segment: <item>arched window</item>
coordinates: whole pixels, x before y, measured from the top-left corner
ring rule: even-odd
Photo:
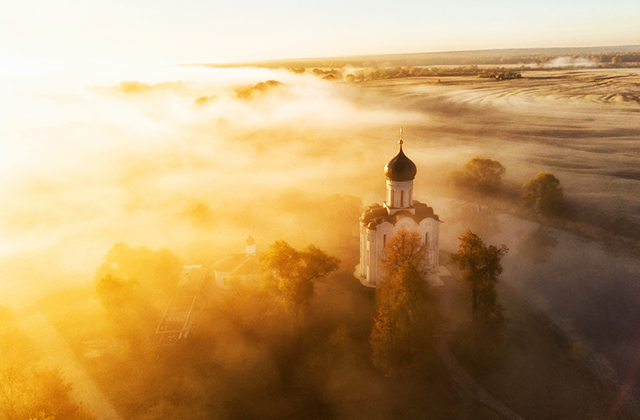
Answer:
[[[394,196],[394,191],[395,190],[391,189],[390,194],[390,204],[389,202],[390,207],[395,207]]]
[[[387,234],[383,235],[383,248],[386,247],[386,241],[387,237],[386,235]]]
[[[429,242],[429,234],[427,231],[425,234],[425,245],[428,246]]]
[[[404,191],[401,191],[401,194],[400,207],[404,207]]]

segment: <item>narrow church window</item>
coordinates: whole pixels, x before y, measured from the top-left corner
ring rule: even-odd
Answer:
[[[386,238],[388,237],[385,235],[387,234],[383,235],[383,248],[386,247]]]
[[[391,207],[395,207],[394,196],[394,190],[391,190],[390,193],[390,203],[389,203]]]
[[[428,246],[429,238],[429,234],[427,231],[425,234],[425,245]]]
[[[404,191],[401,191],[401,200],[400,207],[404,207]]]

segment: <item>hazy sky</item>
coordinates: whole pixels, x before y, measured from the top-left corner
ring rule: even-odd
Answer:
[[[463,0],[452,1],[370,0],[365,1],[235,0],[221,1],[199,0],[2,0],[0,7],[0,67],[4,72],[34,64],[44,67],[72,63],[152,63],[165,64],[275,58],[381,53],[392,53],[494,48],[615,45],[640,43],[640,0],[542,0],[534,1],[494,0],[479,1]]]

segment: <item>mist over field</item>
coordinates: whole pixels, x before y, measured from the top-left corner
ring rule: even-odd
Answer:
[[[520,80],[495,81],[467,77],[411,78],[350,83],[280,70],[168,67],[143,71],[79,73],[75,76],[16,77],[0,80],[0,91],[12,104],[0,114],[0,306],[16,307],[66,287],[90,284],[108,252],[118,242],[154,250],[168,248],[184,264],[211,264],[230,253],[243,251],[248,233],[256,239],[258,253],[279,238],[299,248],[312,243],[343,259],[342,273],[352,273],[358,254],[358,219],[363,206],[384,200],[384,164],[397,153],[398,127],[404,126],[404,151],[416,163],[415,198],[432,206],[442,220],[440,246],[443,251],[455,252],[458,237],[468,228],[480,232],[488,243],[506,243],[512,250],[505,260],[504,281],[537,307],[552,314],[555,320],[606,356],[602,369],[637,377],[637,371],[630,371],[639,349],[640,267],[636,249],[626,245],[640,235],[640,75],[637,70],[583,70],[525,73]],[[540,172],[552,172],[561,182],[581,237],[466,202],[449,189],[448,174],[475,156],[498,160],[507,169],[504,178],[509,195],[518,195],[522,183]],[[273,379],[271,361],[230,332],[230,336],[256,364],[264,362],[265,377]],[[234,351],[219,348],[222,363],[240,370]],[[513,203],[498,197],[497,206],[506,212]],[[362,304],[345,299],[349,308]]]

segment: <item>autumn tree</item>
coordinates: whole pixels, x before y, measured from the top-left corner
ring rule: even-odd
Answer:
[[[145,247],[131,247],[123,242],[115,244],[108,252],[100,266],[96,271],[96,293],[103,306],[116,326],[120,335],[131,343],[133,349],[140,349],[146,335],[154,329],[178,280],[182,267],[179,259],[166,249],[161,249],[155,252]]]
[[[374,364],[380,368],[386,370],[408,364],[416,356],[422,353],[436,334],[438,325],[438,312],[426,278],[428,274],[425,263],[427,256],[427,246],[422,243],[420,236],[417,232],[409,231],[403,229],[391,238],[385,246],[385,253],[382,263],[385,274],[383,282],[376,291],[377,311],[371,336]]]
[[[479,193],[486,194],[490,194],[499,191],[502,185],[502,177],[506,171],[505,167],[496,160],[475,157],[471,159],[458,171],[454,171],[449,174],[449,181],[455,188],[473,190]]]
[[[109,275],[115,278],[137,281],[146,292],[152,295],[169,295],[173,290],[179,277],[182,267],[180,260],[167,249],[161,249],[157,251],[153,251],[146,247],[132,247],[125,243],[119,242],[110,249],[105,257],[103,262],[97,270],[95,277],[99,280]]]
[[[33,419],[44,420],[57,419],[80,420],[92,420],[93,416],[80,404],[74,400],[72,393],[73,386],[65,378],[60,369],[44,367],[42,357],[44,352],[38,351],[34,341],[23,331],[19,327],[17,319],[8,311],[0,307],[0,419],[7,420],[26,420]]]
[[[11,420],[33,419],[44,420],[66,419],[71,420],[93,420],[94,418],[85,408],[74,401],[71,393],[73,386],[65,380],[59,369],[50,369],[26,368],[22,366],[14,365],[6,368],[0,368],[0,418]]]
[[[563,197],[563,191],[559,180],[553,174],[541,172],[526,182],[522,188],[522,197],[526,205],[536,210],[539,214],[548,215],[552,215],[560,212],[564,204]]]
[[[265,287],[280,295],[287,302],[291,303],[297,311],[312,298],[314,293],[314,280],[321,278],[338,269],[340,260],[329,255],[314,245],[310,245],[300,251],[296,250],[285,241],[278,241],[270,245],[266,252],[260,256],[261,267],[260,268],[262,280]]]

